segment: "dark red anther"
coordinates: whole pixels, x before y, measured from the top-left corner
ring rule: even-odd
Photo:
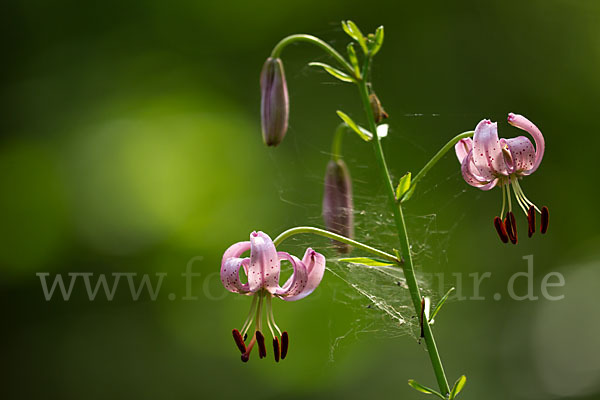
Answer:
[[[241,359],[244,363],[248,362],[249,358],[249,353],[245,353],[241,355]]]
[[[280,356],[280,345],[279,340],[276,336],[273,340],[274,357],[276,362],[279,362]]]
[[[287,355],[289,343],[288,333],[284,331],[281,337],[281,360],[285,359],[285,358]]]
[[[246,353],[246,347],[243,339],[240,333],[237,329],[233,329],[232,332],[234,340],[239,349],[242,354]]]
[[[514,215],[511,211],[509,211],[506,217],[504,222],[506,227],[508,237],[510,240],[512,244],[517,244],[518,240],[517,233],[516,221]]]
[[[494,226],[500,238],[503,243],[507,243],[508,241],[508,237],[506,228],[504,223],[501,219],[500,217],[495,217],[494,220]]]
[[[549,221],[549,212],[548,207],[544,206],[541,211],[541,225],[540,230],[543,235],[547,232]]]
[[[507,212],[507,214],[505,218],[504,217],[503,223],[505,227],[507,234],[508,237],[511,241],[512,242],[514,237],[512,229],[512,225],[510,222],[509,216]]]
[[[527,214],[528,222],[528,237],[531,237],[535,232],[535,225],[536,219],[534,206],[530,206],[530,207]]]
[[[266,349],[263,335],[260,331],[256,331],[256,339],[259,349],[259,356],[261,359],[265,357],[266,357]]]

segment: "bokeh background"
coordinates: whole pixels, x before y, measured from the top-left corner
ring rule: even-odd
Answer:
[[[488,2],[240,1],[33,1],[4,3],[0,19],[3,42],[0,159],[0,265],[2,398],[98,399],[329,398],[421,398],[405,382],[410,378],[436,386],[424,347],[418,344],[412,313],[405,312],[409,323],[399,327],[329,271],[316,293],[298,303],[275,302],[276,319],[291,335],[290,357],[277,365],[270,358],[241,363],[229,330],[242,324],[251,301],[223,291],[217,275],[223,250],[257,228],[275,236],[292,225],[320,225],[322,181],[338,108],[363,121],[356,89],[306,65],[329,59],[309,45],[292,46],[283,53],[291,99],[290,131],[278,149],[263,147],[260,131],[258,76],[263,62],[278,39],[293,33],[313,33],[342,50],[348,41],[338,21],[352,18],[367,32],[385,24],[386,40],[373,69],[373,85],[390,116],[390,133],[384,144],[394,177],[418,170],[451,136],[474,127],[483,117],[498,121],[501,137],[521,134],[505,122],[507,112],[521,112],[539,125],[547,140],[546,156],[539,170],[522,184],[529,197],[552,211],[549,233],[525,238],[525,217],[518,214],[522,241],[516,246],[501,245],[491,224],[501,202],[499,189],[486,194],[464,184],[454,154],[449,154],[424,180],[406,210],[421,274],[444,273],[444,289],[457,284],[452,274],[462,274],[462,294],[473,296],[471,273],[492,272],[479,289],[485,300],[449,301],[433,326],[450,381],[466,373],[465,399],[600,399],[600,322],[596,296],[600,281],[597,166],[599,142],[596,119],[600,102],[600,3],[593,1],[548,0]],[[388,217],[370,146],[349,135],[343,151],[352,173],[356,195],[357,237],[388,250],[397,245],[386,223]],[[85,272],[108,275],[120,272],[146,274],[167,273],[155,302],[145,292],[134,302],[124,279],[111,302],[101,293],[91,302],[79,280],[68,302],[57,294],[46,302],[37,273],[58,274]],[[553,270],[565,275],[566,286],[550,290],[564,300],[514,301],[505,294],[510,275],[527,269],[526,255],[534,255],[533,289],[539,297],[542,278]],[[308,244],[335,258],[326,240],[303,237],[282,247],[299,253]],[[197,300],[181,300],[187,291],[181,274],[191,259],[196,273],[191,290]],[[390,293],[390,288],[360,275],[355,278],[373,294]],[[527,291],[525,279],[518,279],[517,293]],[[430,287],[432,297],[439,298],[440,290]]]

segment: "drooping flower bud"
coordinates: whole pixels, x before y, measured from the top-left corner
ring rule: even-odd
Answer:
[[[288,125],[289,109],[289,100],[286,80],[283,65],[281,59],[269,57],[265,62],[262,69],[260,81],[261,89],[261,116],[263,139],[266,145],[271,146],[277,146],[283,139],[286,133]]]
[[[323,217],[327,229],[341,235],[352,238],[354,233],[353,219],[353,208],[352,185],[350,173],[344,161],[340,160],[330,160],[327,166],[325,179],[325,183],[323,203]],[[351,246],[340,242],[335,241],[336,246],[340,252],[347,253],[351,250]]]

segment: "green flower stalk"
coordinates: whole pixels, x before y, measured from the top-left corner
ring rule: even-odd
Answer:
[[[364,36],[353,21],[343,21],[342,28],[354,42],[347,46],[348,60],[322,40],[310,35],[292,35],[283,39],[275,46],[261,73],[263,136],[267,145],[278,145],[285,135],[289,110],[287,90],[280,54],[290,44],[300,42],[310,43],[327,53],[337,65],[333,66],[321,62],[308,64],[322,69],[340,81],[356,85],[366,117],[365,127],[359,125],[347,114],[338,109],[337,114],[343,121],[336,133],[332,149],[332,159],[327,166],[323,202],[323,217],[328,230],[311,227],[296,227],[283,232],[271,242],[273,250],[285,239],[298,234],[320,235],[336,241],[342,250],[349,251],[351,246],[358,251],[368,252],[402,269],[404,274],[416,317],[420,316],[420,329],[437,383],[439,391],[409,380],[409,385],[422,393],[435,395],[443,400],[454,400],[466,384],[466,376],[461,376],[450,388],[431,326],[432,320],[448,297],[450,291],[440,301],[429,318],[428,299],[422,296],[416,277],[408,232],[405,222],[403,205],[410,199],[420,181],[445,154],[454,148],[461,163],[463,176],[468,184],[486,190],[498,184],[512,183],[519,203],[528,218],[530,237],[535,231],[535,206],[529,202],[520,189],[517,178],[533,173],[540,163],[544,150],[544,139],[536,126],[520,115],[509,114],[509,123],[531,134],[536,143],[536,149],[526,137],[499,140],[491,122],[484,120],[476,130],[462,133],[449,140],[413,178],[410,172],[404,175],[395,189],[380,141],[386,136],[387,124],[377,126],[387,115],[368,80],[373,58],[381,49],[384,38],[384,27],[379,27],[374,34]],[[353,239],[353,217],[352,182],[348,168],[341,158],[341,139],[344,131],[355,132],[364,142],[370,142],[388,201],[389,211],[397,232],[397,246],[391,254]],[[257,288],[275,287],[275,278],[266,267],[258,272],[245,268],[248,262],[255,267],[250,259],[238,258],[250,242],[244,242],[235,257],[224,258],[221,276],[225,287],[232,291],[248,290],[239,280],[240,266],[244,266],[251,287],[254,281],[262,282]],[[509,224],[498,217],[493,221],[503,242],[516,242],[516,225],[511,211]],[[541,215],[540,232],[545,233],[548,227],[548,209],[544,207],[539,211]],[[234,331],[234,338],[241,352],[247,351],[242,332]],[[308,268],[308,279],[295,271],[292,279],[297,278],[299,287],[309,279],[312,269]],[[338,261],[355,262],[362,260],[372,265],[380,261],[365,258],[346,258]],[[264,347],[264,336],[255,335],[260,347]],[[292,283],[283,285],[282,290],[296,290]],[[276,263],[280,253],[264,258]],[[361,50],[360,61],[354,43]],[[279,360],[279,351],[275,350],[275,360]],[[319,268],[319,282],[322,275]],[[264,286],[268,280],[271,286]]]

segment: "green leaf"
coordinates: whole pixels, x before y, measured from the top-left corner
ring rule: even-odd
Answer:
[[[401,202],[403,202],[407,201],[411,198],[414,193],[416,186],[412,186],[404,196],[402,197]]]
[[[353,67],[356,74],[356,76],[360,76],[360,68],[358,58],[353,43],[349,43],[347,47],[347,51],[349,59]]]
[[[445,397],[438,392],[433,389],[426,387],[411,379],[408,382],[409,386],[420,392],[427,394],[434,394],[441,398],[445,400]]]
[[[396,189],[396,199],[400,200],[405,193],[409,190],[411,182],[411,174],[412,173],[408,172],[401,178],[398,185]]]
[[[314,66],[321,67],[327,72],[334,77],[342,81],[351,83],[356,81],[352,78],[352,77],[345,73],[327,64],[318,62],[312,62],[308,64],[310,65],[308,66]]]
[[[368,141],[372,140],[373,136],[373,134],[371,132],[364,128],[360,126],[358,126],[358,127],[362,134],[363,135],[367,138],[368,138]]]
[[[442,307],[449,297],[452,291],[456,289],[453,287],[448,290],[448,291],[441,299],[436,306],[429,320],[431,323],[435,317]]]
[[[382,46],[384,38],[384,28],[383,26],[379,26],[376,31],[374,37],[370,52],[371,52],[371,56],[373,56],[378,53]]]
[[[368,51],[366,40],[362,33],[356,24],[353,21],[349,20],[347,21],[342,21],[342,26],[344,31],[352,38],[357,41],[363,50],[364,54],[368,54],[369,50]]]
[[[359,127],[349,116],[341,111],[336,111],[336,112],[339,117],[365,141],[369,141],[372,139],[373,135],[368,131],[363,128]]]
[[[369,266],[375,267],[380,266],[391,266],[395,264],[384,261],[370,258],[366,257],[355,257],[353,258],[344,258],[338,259],[338,261],[364,265]]]
[[[449,396],[449,400],[452,400],[456,398],[456,397],[460,392],[462,390],[466,383],[466,377],[467,376],[463,375],[455,382],[454,387],[453,387]]]

